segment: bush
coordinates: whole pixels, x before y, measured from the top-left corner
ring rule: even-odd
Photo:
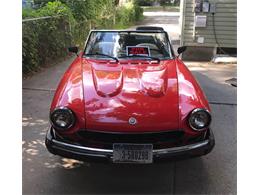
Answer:
[[[39,61],[38,48],[37,50],[38,44],[38,34],[32,29],[34,29],[32,25],[28,24],[27,25],[23,25],[22,37],[22,70],[24,74],[29,73],[34,71],[38,69],[40,64],[39,65]]]
[[[142,8],[139,6],[137,1],[135,0],[134,3],[135,18],[135,21],[138,21],[142,19],[143,17],[143,8]]]
[[[123,28],[128,25],[133,23],[134,22],[139,20],[142,18],[143,10],[136,2],[137,1],[130,1],[122,6],[117,8],[116,13],[116,25]]]
[[[23,22],[23,49],[22,53],[23,57],[23,74],[25,74],[36,71],[41,67],[58,59],[67,55],[67,47],[71,45],[78,45],[82,47],[86,39],[89,32],[90,28],[114,28],[112,27],[124,28],[136,21],[141,19],[143,10],[140,7],[135,0],[133,0],[120,7],[115,8],[116,0],[90,0],[80,1],[68,0],[54,1],[46,3],[47,0],[42,1],[38,0],[38,4],[44,5],[36,10],[29,8],[23,9],[23,19],[32,18],[47,17],[52,16],[49,18]]]
[[[22,45],[23,49],[23,73],[27,73],[38,70],[40,66],[45,65],[58,58],[62,57],[66,55],[66,48],[73,42],[69,26],[74,24],[75,22],[71,12],[69,8],[65,5],[60,2],[56,1],[54,2],[50,2],[43,7],[38,10],[34,10],[30,9],[23,10],[23,18],[39,17],[50,16],[56,16],[53,18],[42,19],[31,21],[23,22],[23,41]]]

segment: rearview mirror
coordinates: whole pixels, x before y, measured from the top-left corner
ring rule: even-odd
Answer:
[[[181,46],[183,47],[179,47],[177,50],[177,51],[179,55],[184,52],[187,48],[186,46]]]
[[[77,46],[71,46],[73,47],[69,47],[68,50],[69,52],[76,53],[78,56],[78,50],[79,50]]]

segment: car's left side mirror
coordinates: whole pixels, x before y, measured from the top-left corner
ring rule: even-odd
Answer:
[[[77,46],[71,46],[73,47],[69,47],[68,50],[69,52],[76,53],[77,57],[78,56],[78,52],[79,50]]]
[[[183,47],[179,47],[177,50],[177,51],[179,55],[184,52],[187,48],[186,46],[181,46]]]

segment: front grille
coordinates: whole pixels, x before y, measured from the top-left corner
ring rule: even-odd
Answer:
[[[184,132],[179,130],[163,132],[149,133],[115,133],[99,132],[84,130],[80,130],[77,134],[81,140],[81,144],[88,146],[92,146],[103,147],[108,149],[112,149],[113,145],[113,143],[152,143],[154,147],[154,149],[158,149],[162,148],[175,146],[180,145],[182,144],[184,135]]]

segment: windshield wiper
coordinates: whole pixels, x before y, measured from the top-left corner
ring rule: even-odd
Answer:
[[[86,56],[91,56],[96,55],[108,57],[113,59],[117,62],[119,62],[118,58],[105,54],[96,52],[97,53],[88,53],[83,55]]]
[[[134,54],[136,55],[126,55],[121,57],[136,57],[149,58],[153,60],[159,61],[158,62],[159,64],[160,60],[159,58],[150,56],[138,55]]]

